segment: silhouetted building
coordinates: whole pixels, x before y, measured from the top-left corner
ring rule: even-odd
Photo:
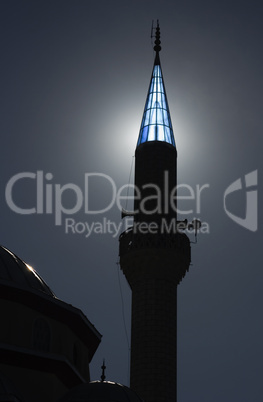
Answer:
[[[154,49],[156,53],[153,70],[143,116],[135,154],[135,179],[134,210],[132,214],[134,218],[133,226],[120,236],[120,265],[132,290],[131,368],[130,377],[130,386],[147,402],[176,402],[176,395],[177,303],[177,286],[184,276],[189,267],[190,261],[190,243],[188,237],[177,229],[178,223],[176,216],[176,166],[177,154],[169,109],[164,85],[159,53],[161,49],[159,25],[157,25]]]
[[[101,336],[80,310],[58,299],[36,272],[15,255],[4,247],[0,247],[0,315],[1,319],[0,342],[0,401],[41,402],[55,402],[70,389],[75,386],[90,381],[89,364],[100,342]]]

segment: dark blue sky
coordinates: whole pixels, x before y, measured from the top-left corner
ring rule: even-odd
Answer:
[[[23,215],[11,211],[5,198],[7,182],[17,173],[42,171],[53,175],[52,180],[43,182],[52,186],[73,183],[83,190],[85,173],[101,173],[111,177],[118,189],[128,181],[153,63],[153,54],[150,37],[151,20],[159,17],[162,43],[161,62],[178,152],[178,182],[194,187],[209,184],[201,196],[201,211],[197,214],[195,201],[188,200],[180,205],[185,209],[194,209],[193,214],[209,225],[209,233],[199,235],[197,244],[192,246],[192,265],[178,292],[178,400],[190,402],[249,401],[258,402],[262,400],[262,341],[263,335],[262,312],[262,236],[259,212],[258,230],[254,232],[235,223],[224,211],[223,196],[228,186],[240,178],[244,187],[244,175],[258,170],[258,201],[261,206],[262,140],[262,95],[263,91],[262,18],[263,7],[259,1],[131,1],[0,1],[1,79],[1,184],[0,188],[1,222],[1,243],[32,265],[47,282],[59,298],[80,308],[104,336],[91,367],[92,380],[99,378],[102,359],[106,359],[107,379],[128,384],[128,349],[123,320],[119,280],[121,284],[127,328],[130,333],[130,291],[122,274],[118,272],[118,236],[114,238],[111,233],[90,235],[65,233],[65,215],[61,226],[55,225],[54,213]],[[89,204],[91,209],[102,208],[112,199],[111,186],[105,179],[97,177],[89,186]],[[25,179],[14,186],[14,198],[19,207],[30,208],[36,204],[35,180]],[[119,225],[120,213],[115,203],[105,214],[85,214],[84,208],[70,217],[76,222],[99,223],[104,219]],[[231,213],[244,218],[246,211],[246,193],[241,190],[227,197],[227,208]],[[65,207],[71,208],[76,200],[69,193],[63,199]]]

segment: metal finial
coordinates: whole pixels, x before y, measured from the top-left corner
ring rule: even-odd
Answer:
[[[160,43],[161,45],[160,37],[160,33],[159,20],[157,20],[157,25],[155,35],[155,44],[154,49],[157,53],[162,50],[161,49]]]
[[[101,380],[102,383],[106,378],[105,373],[106,366],[105,365],[105,359],[103,359],[103,365],[101,367],[102,371]]]

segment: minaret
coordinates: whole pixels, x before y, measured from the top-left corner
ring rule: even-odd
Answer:
[[[134,203],[134,225],[120,235],[120,266],[132,290],[131,366],[130,371],[130,386],[147,402],[176,402],[177,340],[177,286],[184,276],[189,267],[190,261],[190,243],[188,237],[177,229],[178,225],[176,218],[176,168],[177,154],[171,120],[163,78],[159,54],[161,47],[159,26],[158,21],[155,36],[155,60],[135,154],[135,180]]]

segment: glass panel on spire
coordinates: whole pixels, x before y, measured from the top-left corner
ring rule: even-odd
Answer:
[[[170,114],[166,95],[163,80],[160,63],[154,65],[151,81],[147,97],[143,116],[138,141],[137,146],[148,141],[161,141],[169,143],[175,147],[175,143]]]

